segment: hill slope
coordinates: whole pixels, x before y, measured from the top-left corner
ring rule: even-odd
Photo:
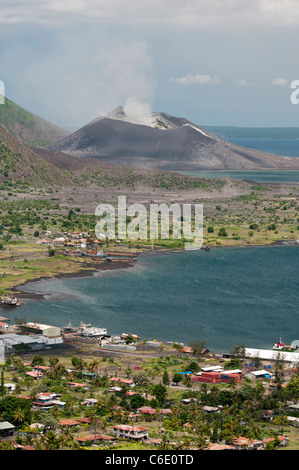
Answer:
[[[157,168],[167,170],[201,170],[216,169],[223,170],[236,169],[240,170],[267,169],[299,169],[299,159],[268,154],[256,150],[244,148],[230,143],[200,128],[184,118],[178,118],[162,113],[154,113],[142,122],[135,121],[126,115],[121,106],[106,116],[99,117],[80,129],[48,147],[50,149],[81,157],[96,157],[104,161],[119,165],[125,165],[140,166],[146,168]]]
[[[17,105],[7,98],[5,98],[5,104],[0,105],[0,124],[4,125],[12,134],[19,137],[22,141],[24,143],[28,145],[43,146],[48,145],[68,135],[70,133],[34,114],[29,112]]]
[[[0,125],[0,183],[15,183],[13,184],[25,183],[36,186],[59,185],[71,184],[71,179],[68,173],[48,162],[27,146],[21,142],[21,140],[13,135],[2,125]]]

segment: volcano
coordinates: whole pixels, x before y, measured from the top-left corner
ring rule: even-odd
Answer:
[[[269,169],[284,170],[299,169],[299,158],[289,157],[270,154],[253,149],[245,148],[231,143],[203,129],[184,118],[179,118],[163,113],[151,113],[144,116],[128,115],[123,107],[119,107],[106,115],[100,116],[78,130],[47,147],[50,149],[78,157],[93,157],[112,164],[124,166],[133,166],[175,171],[218,170],[254,170]]]

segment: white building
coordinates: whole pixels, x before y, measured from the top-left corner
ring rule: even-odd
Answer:
[[[53,326],[45,324],[37,323],[33,322],[29,322],[21,326],[22,329],[28,331],[38,334],[40,334],[48,338],[57,338],[61,336],[61,329],[58,327]]]
[[[0,336],[0,352],[4,351],[2,360],[5,362],[5,354],[13,352],[21,347],[25,348],[23,349],[36,350],[49,349],[60,346],[64,343],[61,337],[48,338],[42,335],[20,335],[12,333],[13,334],[4,334]]]
[[[136,440],[140,440],[147,439],[149,434],[149,430],[147,428],[138,426],[120,425],[118,425],[113,427],[113,433],[119,438],[127,438]]]

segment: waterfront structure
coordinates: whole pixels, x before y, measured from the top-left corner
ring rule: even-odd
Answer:
[[[39,350],[59,347],[63,344],[63,340],[60,336],[51,338],[43,335],[22,335],[11,333],[0,335],[0,361],[2,356],[3,363],[5,361],[5,353],[12,353],[20,348],[34,350]]]
[[[57,338],[61,336],[61,329],[58,327],[53,326],[40,323],[32,322],[28,322],[20,326],[21,330],[31,333],[40,334],[48,338]]]
[[[272,360],[274,361],[279,359],[288,362],[296,364],[299,362],[299,353],[295,352],[288,352],[279,350],[275,350],[271,349],[271,350],[251,348],[245,348],[245,356],[248,358],[257,358],[267,360]]]

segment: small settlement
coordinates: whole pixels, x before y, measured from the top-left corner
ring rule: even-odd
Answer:
[[[214,354],[204,347],[200,350],[177,343],[164,343],[153,340],[143,340],[136,334],[109,335],[106,329],[82,323],[76,329],[70,325],[64,328],[32,322],[11,326],[9,320],[2,317],[0,325],[0,362],[2,373],[0,392],[0,449],[20,449],[27,450],[55,448],[90,449],[130,449],[132,445],[140,449],[249,450],[265,450],[290,446],[290,436],[299,424],[299,386],[296,351],[292,361],[281,361],[281,356],[263,360],[247,352],[241,361],[230,355]],[[282,432],[282,428],[288,428],[287,434]]]
[[[115,262],[134,262],[139,254],[135,252],[124,251],[112,251],[108,249],[108,240],[107,235],[103,234],[97,238],[92,237],[86,232],[65,232],[56,234],[53,238],[51,231],[47,231],[44,233],[50,237],[39,239],[37,243],[41,245],[45,245],[49,247],[49,249],[54,249],[60,253],[74,257],[83,257],[92,259],[96,261]],[[120,242],[115,240],[116,245]]]

